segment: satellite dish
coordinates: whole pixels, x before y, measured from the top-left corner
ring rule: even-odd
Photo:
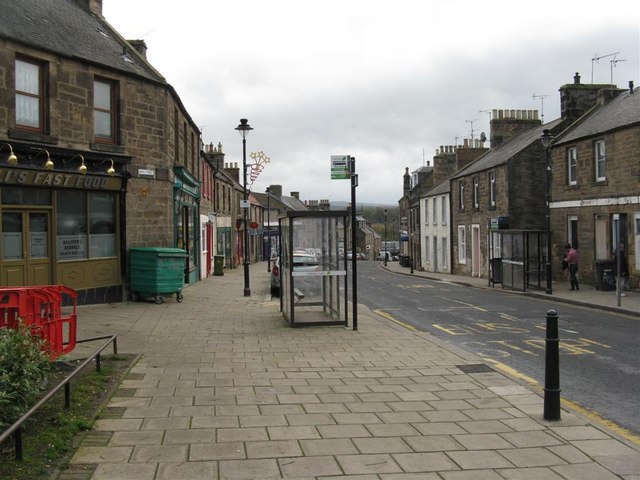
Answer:
[[[483,142],[485,142],[487,139],[486,134],[483,132],[481,132],[480,136],[480,140]]]

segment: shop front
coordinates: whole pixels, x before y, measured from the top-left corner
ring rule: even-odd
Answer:
[[[127,176],[122,167],[129,160],[121,157],[117,161],[66,150],[51,151],[30,147],[24,150],[16,149],[19,158],[13,163],[1,158],[0,169],[0,284],[4,286],[28,286],[58,284],[72,288],[78,292],[78,304],[84,304],[123,301],[123,229],[121,225],[124,214],[124,193],[126,189]]]
[[[174,235],[176,247],[187,251],[187,265],[185,271],[185,284],[196,283],[199,279],[199,265],[201,260],[200,249],[200,213],[199,209],[200,197],[200,183],[182,167],[174,167],[174,210],[176,230]]]

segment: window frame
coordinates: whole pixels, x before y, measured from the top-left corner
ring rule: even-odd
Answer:
[[[477,176],[472,177],[473,193],[473,208],[478,210],[479,206],[479,180]]]
[[[437,216],[438,218],[437,211],[437,198],[435,195],[432,199],[432,223],[435,227],[436,226],[438,225],[438,221]]]
[[[605,140],[599,140],[594,142],[594,157],[595,179],[596,182],[606,181],[606,157]]]
[[[458,242],[458,264],[466,264],[466,227],[463,225],[458,225],[458,233],[457,238]]]
[[[45,62],[31,58],[22,56],[16,56],[14,63],[14,91],[15,89],[14,102],[15,116],[14,120],[15,128],[19,130],[41,133],[46,133],[46,99],[47,95],[46,88],[46,73]],[[38,126],[29,125],[18,123],[18,97],[36,98],[38,102]],[[38,91],[36,94],[18,89],[18,62],[37,67],[38,73]]]
[[[459,209],[460,211],[464,211],[465,207],[464,198],[465,189],[464,180],[460,179],[462,180],[459,180],[459,188],[458,186],[459,192]]]
[[[117,82],[107,78],[96,76],[93,80],[93,136],[93,140],[98,143],[107,144],[116,144],[118,141],[117,131],[118,123],[117,96]],[[96,83],[109,86],[109,97],[110,105],[108,109],[96,106]],[[96,128],[97,127],[96,116],[96,112],[105,113],[110,116],[110,136],[98,135]]]
[[[443,195],[441,197],[441,216],[442,214],[441,221],[441,225],[446,226],[447,224],[447,218],[448,214],[447,209],[447,201],[446,203],[447,196]]]
[[[496,178],[495,171],[490,171],[489,173],[488,171],[489,189],[489,207],[496,207]]]
[[[571,186],[578,184],[577,173],[577,147],[569,147],[567,150],[567,184]]]

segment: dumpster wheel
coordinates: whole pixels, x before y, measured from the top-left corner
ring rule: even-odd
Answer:
[[[137,302],[139,300],[139,296],[137,292],[131,292],[131,299],[133,302]]]
[[[153,297],[153,298],[156,304],[162,304],[163,302],[163,297],[159,295],[157,295]]]
[[[183,300],[183,294],[179,292],[179,293],[176,294],[176,299],[178,303],[181,303]]]

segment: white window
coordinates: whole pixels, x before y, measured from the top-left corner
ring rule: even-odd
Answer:
[[[495,207],[496,205],[496,185],[495,172],[491,171],[493,172],[489,172],[489,206],[491,207]]]
[[[473,177],[473,206],[476,210],[479,206],[479,184],[478,177]]]
[[[444,195],[442,196],[441,197],[441,211],[442,215],[441,224],[443,225],[447,225],[447,215],[448,217],[447,210],[447,204],[446,199],[448,198]]]
[[[36,131],[43,131],[43,111],[44,107],[43,86],[43,67],[41,64],[24,60],[15,60],[15,105],[16,127]]]
[[[567,149],[567,157],[568,179],[568,185],[577,185],[577,149],[574,147]]]
[[[94,79],[94,134],[95,140],[99,142],[114,143],[115,141],[116,122],[115,99],[115,85],[110,81]]]
[[[602,181],[606,180],[606,167],[605,160],[606,162],[605,153],[605,144],[604,139],[595,143],[595,176],[596,181]]]
[[[466,264],[466,241],[465,234],[466,230],[465,226],[458,226],[458,262],[461,264]]]
[[[459,208],[460,210],[464,210],[464,193],[465,189],[463,180],[459,180]]]
[[[437,197],[433,197],[432,205],[432,209],[433,225],[437,225]]]
[[[442,237],[441,241],[442,255],[440,256],[443,269],[447,269],[448,267],[447,262],[448,264],[448,241],[447,237]]]
[[[425,199],[424,204],[425,211],[424,212],[424,219],[425,225],[429,225],[429,203],[428,199]]]
[[[424,238],[425,246],[425,263],[429,266],[431,262],[430,247],[430,239],[428,235]]]

